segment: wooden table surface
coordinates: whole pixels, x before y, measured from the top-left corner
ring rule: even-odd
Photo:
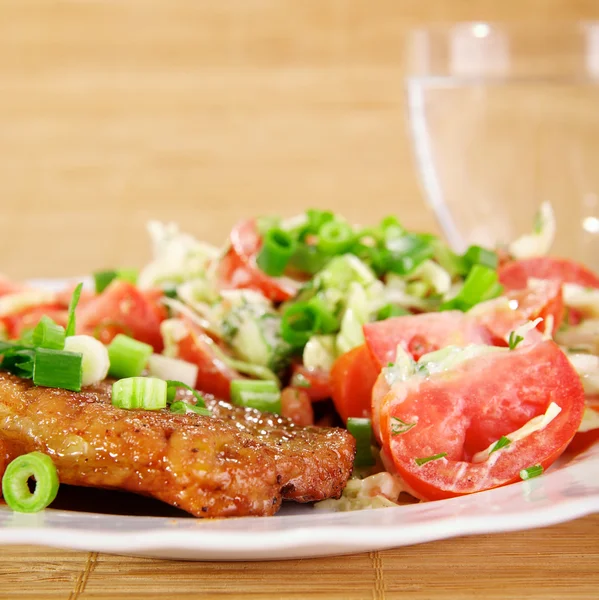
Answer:
[[[148,218],[173,219],[207,240],[221,240],[232,223],[243,215],[270,212],[291,214],[309,206],[330,206],[357,221],[371,221],[393,210],[411,227],[434,230],[436,224],[421,199],[405,126],[402,49],[407,29],[433,20],[514,19],[559,21],[599,16],[596,0],[479,1],[463,0],[233,0],[209,1],[90,0],[86,1],[0,0],[0,270],[14,277],[70,275],[113,265],[140,265],[148,254],[143,225]],[[349,557],[266,563],[177,563],[27,547],[0,548],[0,598],[116,598],[126,594],[132,598],[428,598],[595,598],[599,597],[599,519],[599,515],[545,529],[501,535],[472,537]]]

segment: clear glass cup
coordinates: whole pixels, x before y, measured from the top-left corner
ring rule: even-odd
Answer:
[[[517,236],[531,231],[536,210],[544,200],[553,205],[557,220],[557,238],[551,253],[578,259],[599,270],[599,23],[587,22],[554,25],[509,25],[485,23],[465,23],[413,31],[409,44],[407,88],[410,124],[417,163],[426,198],[433,209],[450,244],[461,251],[470,243],[489,245],[506,243]]]

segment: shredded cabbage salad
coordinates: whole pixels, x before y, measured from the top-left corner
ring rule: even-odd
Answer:
[[[289,220],[267,217],[241,223],[221,249],[202,242],[170,223],[149,222],[148,229],[152,247],[152,260],[133,276],[117,269],[96,274],[96,297],[107,296],[126,281],[160,316],[152,333],[147,322],[131,321],[130,297],[120,297],[109,313],[61,346],[82,353],[83,385],[93,384],[119,369],[128,373],[120,352],[132,352],[159,381],[176,379],[203,392],[226,396],[231,382],[242,380],[240,397],[252,407],[280,406],[283,416],[286,410],[280,391],[292,387],[304,402],[304,415],[292,417],[304,424],[354,426],[348,419],[371,419],[375,430],[381,426],[368,401],[357,411],[355,405],[361,368],[378,354],[366,332],[371,323],[392,323],[389,338],[401,331],[391,359],[379,369],[390,393],[402,394],[430,377],[453,377],[468,361],[501,355],[550,339],[557,343],[580,377],[588,401],[578,428],[582,434],[599,429],[599,287],[575,281],[560,281],[555,311],[550,299],[531,309],[527,292],[543,295],[544,278],[531,273],[522,286],[505,285],[504,266],[528,264],[548,254],[557,229],[551,205],[541,205],[533,231],[500,250],[472,246],[462,255],[456,254],[437,236],[409,231],[396,218],[388,217],[374,227],[361,228],[328,211],[309,210]],[[411,490],[391,463],[392,448],[378,440],[357,450],[363,465],[355,470],[340,499],[320,502],[321,509],[342,510],[396,506],[401,494]],[[0,296],[0,340],[27,342],[34,324],[26,315],[42,316],[39,309],[61,303],[55,291],[24,288]],[[555,425],[563,408],[553,402],[535,416],[505,432],[471,457],[471,463],[496,462],[508,446]],[[414,319],[430,313],[445,313],[448,320],[459,314],[486,329],[485,337],[472,343],[465,339],[455,342],[453,333],[437,348],[438,330],[423,329],[407,343],[403,336]],[[432,443],[429,456],[414,457],[421,467],[448,460],[446,452],[435,453]],[[115,333],[147,347],[119,346]],[[368,351],[350,369],[348,356],[357,356],[364,348]],[[400,433],[411,436],[413,424],[405,425]],[[125,405],[135,393],[125,386]],[[248,381],[263,382],[250,392]],[[347,392],[341,389],[357,373]],[[266,402],[276,396],[280,404]]]

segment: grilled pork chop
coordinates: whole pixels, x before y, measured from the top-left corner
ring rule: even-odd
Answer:
[[[67,484],[125,490],[154,497],[200,517],[213,517],[275,514],[283,496],[303,501],[339,496],[350,474],[354,451],[354,440],[346,431],[295,427],[288,420],[234,407],[209,398],[208,403],[215,416],[205,417],[195,414],[177,415],[167,411],[127,411],[111,406],[109,385],[101,384],[78,393],[34,386],[31,382],[0,371],[0,475],[10,460],[22,453],[39,450],[51,456],[58,470],[60,481]]]

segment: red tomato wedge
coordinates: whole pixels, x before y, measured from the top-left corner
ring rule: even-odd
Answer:
[[[423,355],[450,345],[464,346],[472,343],[481,344],[492,344],[491,336],[485,327],[474,318],[459,311],[445,311],[447,312],[421,314],[396,317],[373,323],[365,324],[364,329],[364,334],[367,346],[379,370],[395,360],[398,344],[417,361]]]
[[[295,364],[292,368],[292,374],[291,382],[294,383],[294,377],[301,376],[307,382],[308,386],[304,387],[297,385],[292,386],[296,389],[304,390],[313,402],[321,401],[332,397],[332,386],[331,375],[327,370],[316,368],[309,368],[299,364]]]
[[[0,297],[4,295],[20,292],[29,289],[26,285],[14,282],[2,275],[0,275]]]
[[[309,426],[314,425],[314,414],[311,399],[306,391],[290,387],[285,387],[281,393],[281,415],[291,419],[297,426]]]
[[[537,257],[512,261],[500,266],[498,272],[500,283],[507,289],[522,289],[527,287],[528,278],[543,279],[555,281],[562,283],[572,283],[586,287],[599,288],[599,277],[585,266],[572,260],[548,257]]]
[[[9,339],[18,339],[27,330],[34,328],[43,316],[47,316],[55,321],[59,325],[66,326],[68,315],[68,311],[60,304],[47,304],[27,308],[10,315],[5,316],[0,318],[0,322],[5,328]]]
[[[78,332],[91,335],[97,335],[103,343],[109,343],[116,334],[122,332],[133,337],[138,340],[152,345],[156,352],[160,352],[164,346],[160,329],[160,324],[167,316],[166,309],[158,304],[156,300],[145,292],[140,291],[137,287],[127,281],[115,280],[99,295],[90,300],[77,311],[77,328]]]
[[[552,331],[557,331],[563,319],[564,311],[562,288],[560,282],[547,280],[540,283],[533,288],[509,291],[502,297],[477,305],[470,314],[490,331],[495,345],[506,346],[505,338],[517,327],[529,321],[540,317],[544,320],[537,326],[540,331],[545,331],[548,318],[553,322]]]
[[[380,426],[384,450],[392,460],[394,467],[412,490],[422,499],[435,500],[467,494],[497,487],[517,481],[521,470],[540,463],[546,469],[561,455],[575,434],[582,418],[584,407],[584,394],[579,377],[563,352],[550,340],[508,351],[496,352],[470,359],[451,370],[423,378],[414,377],[405,382],[395,383],[383,399],[380,408]],[[544,414],[552,401],[562,410],[546,427],[508,445],[483,462],[471,462],[474,454],[487,448],[502,437],[515,431],[537,416]],[[419,466],[415,459],[428,458],[440,454],[447,455]]]
[[[331,370],[332,390],[332,396],[335,408],[345,423],[349,417],[370,417],[371,409],[371,398],[372,390],[380,370],[371,357],[367,345],[361,345],[340,356],[335,362]]]
[[[230,237],[231,247],[220,263],[219,270],[221,285],[224,289],[239,288],[252,289],[260,292],[274,302],[282,302],[295,296],[299,288],[299,283],[287,277],[272,277],[263,272],[256,263],[256,257],[262,245],[262,240],[259,234],[254,220],[248,220],[240,223],[232,230]]]
[[[198,373],[196,383],[196,389],[212,394],[217,397],[226,400],[230,400],[230,387],[232,380],[244,378],[238,371],[227,366],[220,358],[215,350],[216,343],[197,325],[186,320],[181,322],[187,326],[188,334],[177,341],[177,357],[198,366]]]

